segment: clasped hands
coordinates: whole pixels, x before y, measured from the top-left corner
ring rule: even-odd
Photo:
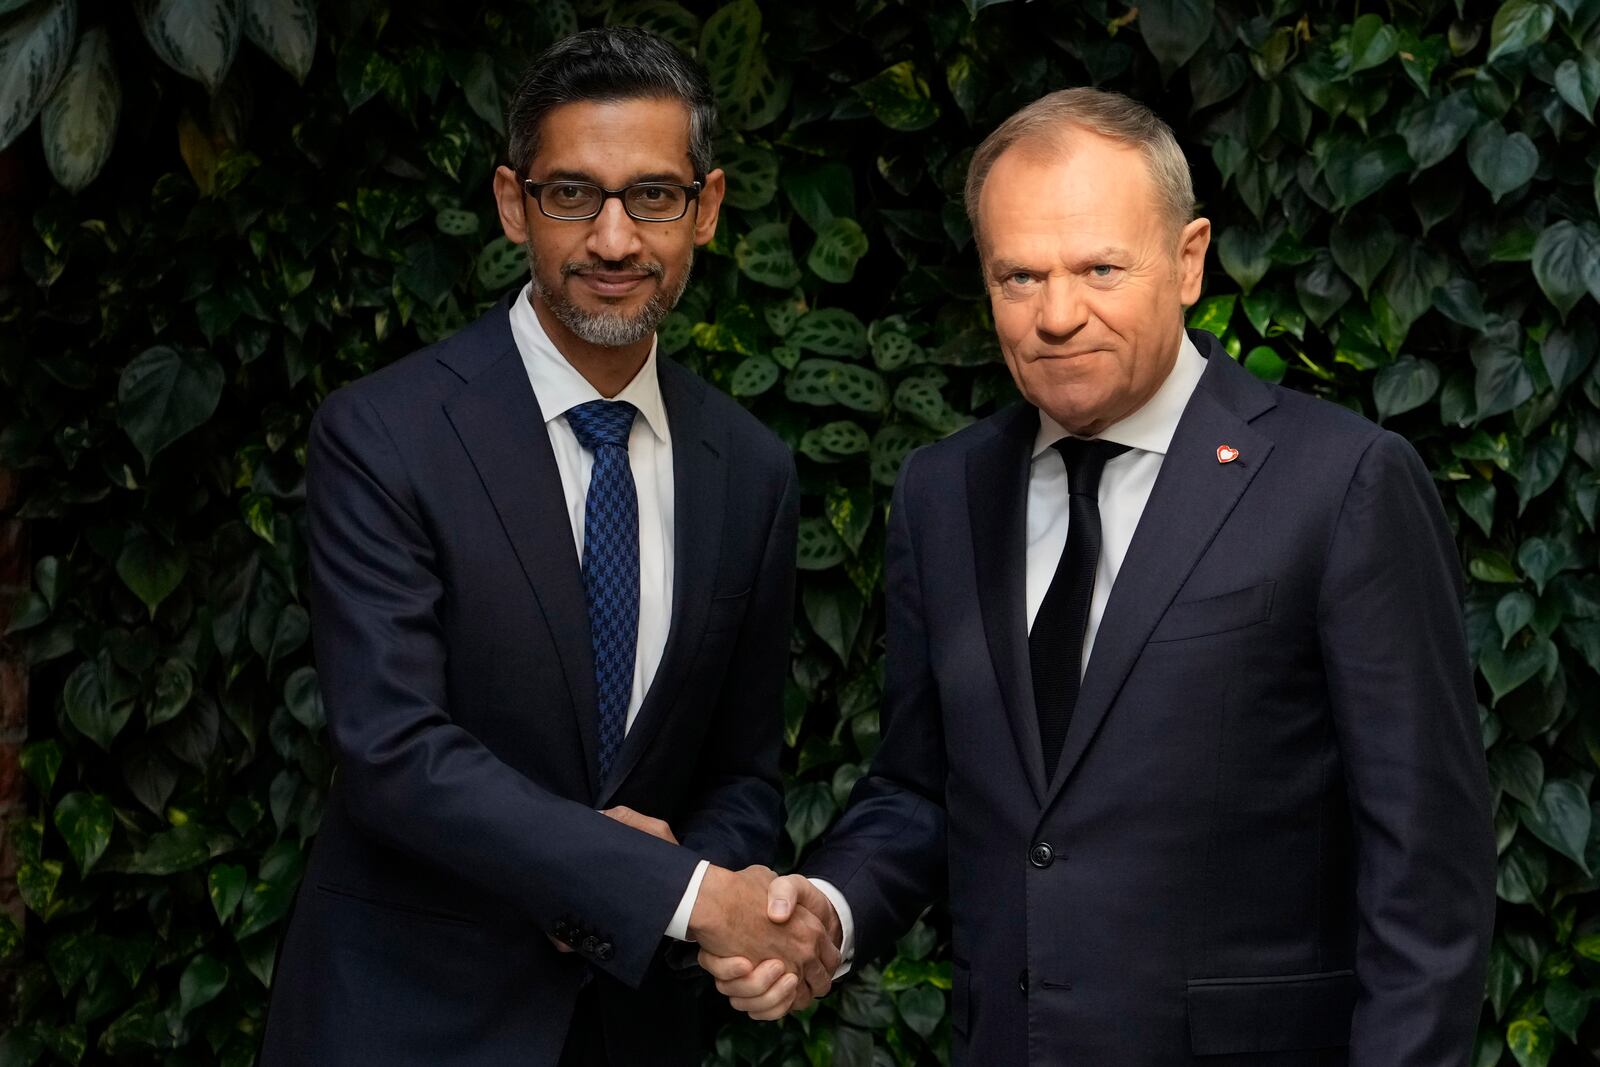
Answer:
[[[831,903],[810,881],[799,875],[777,876],[765,866],[752,866],[736,872],[712,864],[707,870],[689,920],[689,935],[700,945],[699,964],[714,977],[718,991],[729,998],[731,1006],[757,1020],[772,1020],[804,1007],[829,991],[840,960],[841,924]],[[676,845],[677,841],[667,824],[623,806],[605,810],[605,815]]]

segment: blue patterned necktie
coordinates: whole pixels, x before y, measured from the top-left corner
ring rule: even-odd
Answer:
[[[586,501],[582,568],[593,647],[598,711],[599,766],[605,778],[623,741],[632,689],[639,614],[639,553],[637,496],[626,447],[636,410],[630,403],[599,400],[580,404],[565,414],[580,445],[593,453],[594,461]]]

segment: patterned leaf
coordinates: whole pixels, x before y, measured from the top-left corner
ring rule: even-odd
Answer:
[[[231,67],[238,50],[244,14],[244,0],[134,0],[134,7],[147,41],[162,61],[181,74],[199,81],[215,94]]]
[[[77,32],[77,0],[45,0],[20,14],[0,22],[0,150],[5,149],[29,126],[41,111],[68,69]]]
[[[305,82],[314,58],[318,30],[316,9],[311,0],[244,0],[244,35],[299,83]]]
[[[121,86],[113,61],[108,30],[97,26],[86,31],[80,39],[67,72],[44,107],[41,124],[46,160],[56,180],[75,193],[91,183],[107,162],[114,144],[121,108]]]

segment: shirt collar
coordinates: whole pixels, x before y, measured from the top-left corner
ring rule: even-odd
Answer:
[[[547,424],[580,404],[604,398],[560,352],[543,327],[531,303],[531,286],[526,284],[510,308],[510,324],[515,342]],[[611,399],[631,403],[637,410],[660,442],[668,441],[666,416],[657,370],[657,345],[653,337],[650,353],[640,370],[624,389]]]
[[[1206,360],[1184,331],[1176,360],[1164,382],[1145,404],[1098,434],[1096,438],[1165,456],[1185,409],[1206,368]],[[1039,411],[1040,424],[1032,456],[1036,458],[1070,433],[1044,411]]]

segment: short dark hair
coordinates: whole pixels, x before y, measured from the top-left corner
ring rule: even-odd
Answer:
[[[508,156],[511,167],[520,175],[526,175],[537,152],[542,118],[556,106],[581,101],[613,101],[643,98],[680,99],[689,110],[689,154],[697,179],[703,179],[712,168],[712,145],[716,119],[715,102],[705,71],[668,42],[643,30],[629,27],[606,27],[582,31],[555,42],[533,61],[519,82],[508,111]]]

